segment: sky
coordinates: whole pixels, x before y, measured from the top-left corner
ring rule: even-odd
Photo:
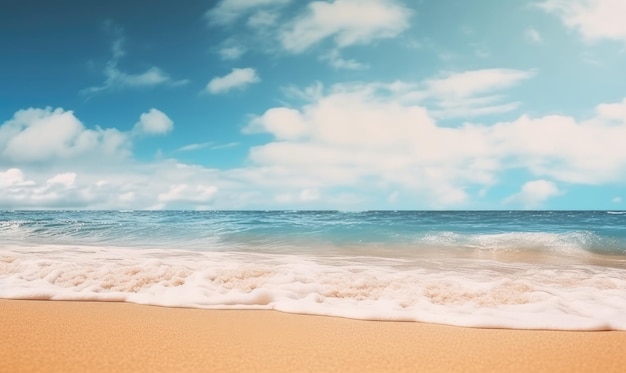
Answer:
[[[260,209],[403,210],[626,209],[626,29],[624,0],[195,0],[165,1],[3,0],[0,28],[0,209]]]

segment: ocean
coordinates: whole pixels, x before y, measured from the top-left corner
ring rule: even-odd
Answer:
[[[626,330],[626,211],[372,211],[352,212],[330,211],[0,211],[0,298],[15,299],[115,301],[163,306],[214,309],[271,309],[284,312],[374,320],[427,322],[469,327],[570,330]]]

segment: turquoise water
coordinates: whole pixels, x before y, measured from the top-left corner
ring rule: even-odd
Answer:
[[[5,211],[0,212],[0,297],[26,299],[71,299],[132,302],[157,305],[208,308],[251,308],[368,319],[436,322],[461,326],[575,330],[626,329],[626,211],[454,211],[366,211],[362,212],[308,211]]]
[[[219,250],[246,249],[263,252],[310,249],[321,250],[346,246],[350,247],[363,245],[384,248],[406,246],[417,252],[424,247],[436,247],[497,249],[503,247],[514,249],[532,248],[549,250],[554,248],[587,250],[594,253],[626,254],[626,212],[614,211],[552,211],[544,212],[522,211],[469,211],[465,212],[393,211],[338,212],[334,211],[230,211],[226,212],[166,211],[23,211],[8,212],[0,212],[0,240],[4,242],[77,244],[111,244],[125,246],[187,248],[210,251]]]

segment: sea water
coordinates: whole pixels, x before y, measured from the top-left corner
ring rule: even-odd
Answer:
[[[626,211],[367,211],[361,212],[313,211],[0,211],[0,298],[19,299],[116,301],[164,306],[215,309],[271,309],[286,312],[372,320],[415,321],[474,327],[576,330],[626,330]]]

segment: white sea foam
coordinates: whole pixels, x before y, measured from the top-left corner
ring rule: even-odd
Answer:
[[[466,326],[535,329],[590,330],[626,330],[626,269],[586,265],[542,265],[475,259],[347,257],[258,254],[242,252],[204,252],[173,250],[146,250],[109,247],[33,245],[29,246],[5,246],[0,249],[0,298],[24,299],[121,301],[175,307],[258,309],[273,309],[286,312],[336,316],[361,319],[417,321]]]

